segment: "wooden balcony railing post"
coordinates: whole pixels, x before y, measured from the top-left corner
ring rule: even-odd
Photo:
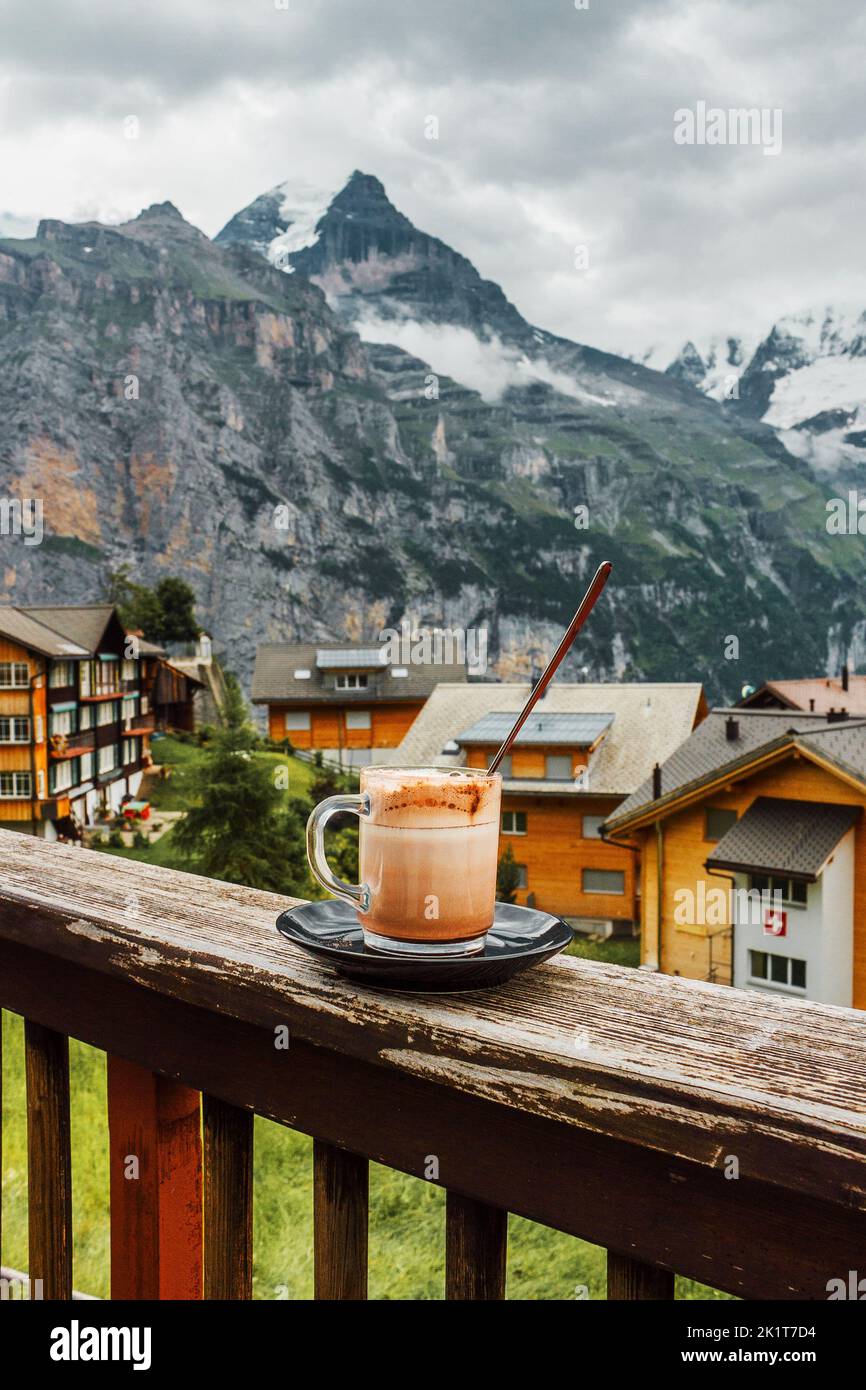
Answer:
[[[314,1276],[315,1298],[319,1300],[363,1300],[367,1299],[368,1258],[368,1163],[366,1159],[319,1140],[314,1140]]]
[[[202,1161],[199,1092],[110,1054],[107,1058],[111,1221],[111,1299],[157,1299],[196,1300],[202,1297]]]
[[[671,1272],[635,1259],[608,1251],[607,1262],[607,1297],[609,1301],[656,1300],[671,1301],[675,1296],[675,1275]]]
[[[219,1300],[249,1300],[252,1296],[253,1113],[206,1094],[203,1098],[205,1224],[205,1298]]]
[[[47,1300],[69,1300],[72,1295],[72,1197],[68,1037],[42,1025],[25,1020],[25,1060],[27,1103],[29,1236],[29,1271],[31,1296],[38,1297],[41,1282],[41,1297]]]
[[[505,1298],[507,1236],[507,1213],[499,1208],[448,1191],[446,1205],[446,1300],[500,1300]]]

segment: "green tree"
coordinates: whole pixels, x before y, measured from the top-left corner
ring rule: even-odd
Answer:
[[[509,844],[498,862],[496,881],[496,896],[499,901],[512,904],[516,903],[516,891],[519,886],[520,873],[513,854],[512,848]]]
[[[237,731],[221,730],[200,769],[190,775],[189,785],[196,803],[174,829],[172,838],[196,873],[252,887],[301,896],[309,896],[309,882],[306,868],[303,812],[294,801],[285,804],[282,791],[277,787],[269,764],[252,756],[247,749],[236,746]]]
[[[155,589],[137,583],[131,579],[129,565],[125,564],[109,574],[105,589],[107,601],[117,608],[122,623],[128,630],[140,630],[147,640],[157,643],[195,640],[201,629],[195,618],[195,594],[184,580],[174,576],[166,576],[159,581]]]
[[[222,731],[231,746],[236,749],[250,749],[260,741],[251,721],[248,708],[239,681],[233,672],[224,672],[225,693],[220,715]]]
[[[190,585],[177,576],[164,576],[157,584],[155,594],[158,606],[161,613],[161,631],[157,640],[165,642],[180,642],[195,641],[201,630],[195,618],[195,594]]]

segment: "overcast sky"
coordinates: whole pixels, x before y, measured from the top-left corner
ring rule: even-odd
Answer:
[[[569,0],[101,0],[0,0],[0,224],[8,234],[26,234],[39,217],[124,219],[153,201],[173,200],[187,218],[212,236],[234,212],[277,182],[295,178],[336,188],[355,167],[380,176],[393,200],[418,226],[445,239],[497,282],[532,322],[581,341],[629,352],[727,332],[761,333],[786,312],[829,301],[866,306],[866,178],[866,101],[866,5],[850,0],[591,0],[584,10]],[[757,146],[674,143],[674,112],[702,101],[713,107],[782,110],[782,151],[769,157]],[[589,270],[574,268],[577,245],[588,246]],[[129,115],[141,123],[138,140],[124,134]],[[430,115],[439,119],[439,139],[425,138]]]

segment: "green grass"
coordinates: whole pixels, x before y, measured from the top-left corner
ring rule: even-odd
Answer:
[[[254,1297],[260,1299],[309,1299],[312,1295],[312,1216],[311,1139],[259,1118],[255,1130],[254,1213]],[[425,1300],[443,1298],[444,1192],[426,1181],[371,1164],[370,1297],[374,1299]],[[109,1233],[105,1055],[74,1040],[70,1045],[72,1108],[74,1282],[76,1289],[106,1297],[109,1291]],[[509,1218],[508,1297],[517,1300],[572,1300],[583,1285],[592,1299],[604,1299],[605,1259],[602,1249],[519,1218]],[[2,1264],[27,1270],[26,1121],[23,1068],[23,1025],[17,1015],[3,1014],[3,1107]],[[724,1297],[688,1280],[678,1280],[677,1297],[692,1299]]]
[[[566,954],[628,967],[637,967],[640,962],[640,943],[638,938],[626,937],[617,937],[606,940],[578,936],[566,950]]]
[[[194,742],[189,743],[170,736],[152,741],[152,752],[155,763],[169,766],[172,774],[168,780],[148,779],[146,790],[156,819],[159,810],[185,810],[191,803],[190,780],[192,773],[202,765],[207,756],[207,749]],[[306,799],[317,770],[313,766],[294,757],[280,752],[260,751],[254,754],[256,760],[270,765],[275,773],[280,769],[285,769],[287,784],[285,794],[288,799]]]

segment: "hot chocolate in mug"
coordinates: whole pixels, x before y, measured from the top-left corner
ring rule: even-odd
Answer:
[[[501,776],[479,769],[459,768],[368,766],[361,770],[359,793],[328,797],[313,810],[307,825],[307,850],[311,871],[324,889],[356,907],[366,943],[371,949],[408,954],[456,955],[479,952],[494,918],[501,794]],[[348,884],[334,876],[327,861],[324,842],[325,827],[335,814],[351,812],[359,816],[359,885]]]

